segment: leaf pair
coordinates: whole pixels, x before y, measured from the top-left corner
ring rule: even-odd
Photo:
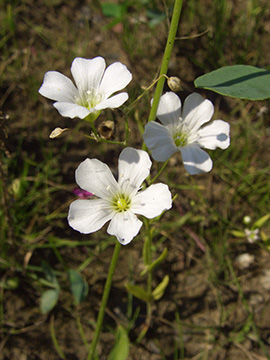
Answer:
[[[42,265],[43,271],[45,274],[46,280],[46,284],[52,288],[47,290],[42,294],[41,299],[40,308],[42,313],[46,314],[54,308],[57,303],[60,293],[60,286],[53,270],[49,265],[44,262]],[[71,291],[75,300],[75,304],[79,304],[84,301],[88,293],[88,285],[80,273],[72,269],[69,269],[68,272],[70,284]]]
[[[146,302],[150,302],[152,300],[158,300],[163,296],[166,289],[169,283],[169,276],[165,275],[163,279],[152,292],[151,294],[148,294],[144,289],[137,285],[131,284],[127,284],[126,286],[129,292],[136,297]]]

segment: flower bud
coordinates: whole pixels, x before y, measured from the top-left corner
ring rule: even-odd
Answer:
[[[173,77],[175,76],[171,77],[167,80],[167,83],[170,89],[175,92],[180,91],[182,91],[183,90],[181,86],[181,80],[177,77]]]
[[[63,129],[59,127],[58,127],[54,129],[49,136],[52,140],[53,139],[58,137],[65,131],[70,129],[66,128]]]
[[[18,178],[17,178],[13,180],[9,188],[9,189],[14,197],[17,198],[18,198],[20,194],[21,184],[21,180]]]
[[[243,223],[247,225],[248,224],[251,222],[251,217],[247,215],[245,217],[244,215],[243,222]]]

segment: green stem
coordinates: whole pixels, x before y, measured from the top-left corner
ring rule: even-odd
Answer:
[[[77,326],[82,340],[85,347],[86,347],[87,351],[89,351],[89,346],[87,342],[83,328],[81,322],[79,314],[77,312],[76,318]]]
[[[172,52],[178,26],[180,16],[182,8],[183,0],[176,0],[175,2],[169,33],[165,49],[159,76],[161,77],[158,82],[156,88],[153,102],[149,116],[148,121],[154,121],[156,117],[157,110],[159,102],[162,92],[165,80],[164,74],[167,74],[168,67]]]
[[[144,262],[147,267],[152,264],[152,234],[153,234],[150,227],[149,220],[145,218],[144,220],[144,224],[146,228],[147,232],[147,236],[144,251],[145,251],[144,256]],[[142,340],[146,334],[149,328],[151,322],[152,312],[152,300],[151,300],[146,303],[147,309],[146,318],[144,326],[135,342],[139,344]],[[152,290],[152,270],[149,270],[147,274],[147,292],[149,296],[149,298],[151,298]]]
[[[160,175],[166,167],[168,163],[169,160],[166,160],[163,164],[161,168],[160,168],[158,172],[155,176],[154,178],[149,181],[149,185],[151,185]]]
[[[153,102],[149,116],[148,121],[154,121],[156,117],[157,110],[159,102],[162,92],[168,68],[169,63],[171,56],[178,26],[180,16],[182,8],[183,0],[175,0],[175,2],[170,28],[166,45],[162,62],[160,72],[154,97]],[[152,262],[152,232],[149,223],[148,218],[144,222],[147,229],[147,237],[145,245],[145,252],[144,257],[145,265],[149,266]],[[152,313],[152,301],[150,300],[147,304],[147,312],[145,324],[136,341],[136,343],[140,343],[140,342],[146,334],[150,325]],[[151,297],[152,291],[152,271],[150,270],[147,275],[147,292]],[[151,183],[157,178],[166,166],[168,162],[165,162],[156,176]],[[143,145],[143,149],[147,149],[145,143]]]
[[[115,247],[108,274],[103,293],[97,321],[96,327],[93,339],[90,350],[88,355],[87,360],[91,360],[95,359],[95,353],[96,347],[98,343],[104,317],[106,307],[111,288],[113,275],[115,270],[119,254],[121,248],[121,244],[117,241],[115,245]]]
[[[91,122],[91,126],[96,139],[97,141],[99,139],[99,135],[98,134],[95,126],[93,122]]]
[[[124,141],[119,141],[109,140],[101,138],[98,134],[93,136],[89,135],[91,136],[82,133],[76,132],[79,134],[91,140],[94,140],[98,142],[103,142],[117,145],[126,146],[126,140]]]
[[[146,241],[147,241],[146,246],[146,260],[147,258],[146,264],[147,266],[151,265],[152,261],[152,232],[149,224],[149,220],[147,218],[147,237],[148,237]],[[152,292],[152,271],[149,271],[148,273],[147,286],[147,291],[150,296]]]
[[[151,265],[152,261],[152,232],[148,224],[148,231],[147,250],[147,257],[148,261],[147,266]],[[152,270],[150,270],[147,275],[147,292],[150,297],[152,293]],[[152,301],[149,301],[147,304],[147,316],[146,320],[147,328],[150,326],[152,311]]]
[[[55,334],[54,325],[54,316],[52,316],[50,320],[50,331],[53,344],[58,354],[61,359],[66,359],[65,355],[61,349],[58,342]]]

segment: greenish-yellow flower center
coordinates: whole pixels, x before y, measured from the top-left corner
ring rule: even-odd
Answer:
[[[102,95],[96,93],[95,89],[90,89],[92,90],[88,90],[75,99],[75,101],[78,105],[86,107],[89,111],[102,101]]]
[[[186,146],[188,141],[187,140],[187,133],[178,131],[174,134],[173,138],[174,142],[177,147],[182,147]]]
[[[115,198],[114,199],[112,203],[113,206],[116,211],[119,212],[127,211],[130,207],[131,203],[130,197],[124,194],[120,194]]]

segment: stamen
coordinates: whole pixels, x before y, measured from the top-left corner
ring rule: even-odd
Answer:
[[[113,197],[114,199],[115,197],[115,193],[111,187],[111,185],[108,185],[106,188],[106,189]]]
[[[180,124],[182,125],[178,126],[173,135],[173,139],[176,146],[178,147],[182,147],[186,146],[188,142],[188,138],[189,130],[185,124]]]
[[[86,107],[87,109],[91,111],[94,107],[102,101],[103,97],[103,95],[95,92],[97,91],[93,88],[87,90],[82,93],[81,93],[79,97],[74,97],[75,101],[76,104]]]
[[[182,147],[186,145],[187,143],[187,138],[185,134],[177,134],[175,138],[174,136],[174,142],[177,147]]]
[[[131,203],[131,199],[127,196],[124,194],[118,194],[113,200],[112,204],[114,209],[118,212],[120,212],[127,211],[130,207]]]

